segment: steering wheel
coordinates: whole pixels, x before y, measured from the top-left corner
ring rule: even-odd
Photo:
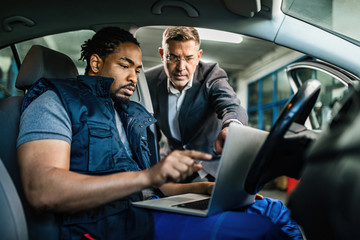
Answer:
[[[284,147],[284,137],[290,128],[296,125],[299,130],[299,125],[303,126],[305,122],[316,102],[318,96],[320,92],[321,84],[318,80],[310,79],[305,82],[287,104],[285,108],[273,126],[268,136],[254,160],[249,170],[245,183],[245,188],[248,193],[254,194],[261,190],[266,183],[276,177],[283,175],[289,176],[288,172],[290,167],[295,168],[291,165],[295,163],[290,161],[292,157],[283,157],[278,153],[285,150],[281,149]],[[304,127],[299,131],[303,131]]]

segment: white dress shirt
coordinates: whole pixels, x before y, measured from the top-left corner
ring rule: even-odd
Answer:
[[[181,141],[181,135],[179,127],[178,116],[183,102],[187,91],[189,89],[192,87],[193,80],[193,76],[187,84],[182,91],[180,91],[174,87],[169,78],[167,82],[168,94],[169,92],[168,99],[168,111],[169,125],[171,133],[172,136],[176,139],[180,141]]]

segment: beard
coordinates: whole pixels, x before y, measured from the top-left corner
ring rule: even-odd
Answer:
[[[124,104],[125,105],[129,103],[130,101],[130,99],[125,97],[120,97],[116,95],[116,92],[115,94],[111,93],[110,95],[115,105],[120,105]]]
[[[117,95],[121,90],[123,88],[127,88],[125,87],[131,86],[135,88],[136,86],[132,83],[125,85],[121,87],[114,92],[112,93],[111,91],[110,96],[111,97],[115,105],[128,104],[130,101],[130,96],[126,97],[122,97]]]

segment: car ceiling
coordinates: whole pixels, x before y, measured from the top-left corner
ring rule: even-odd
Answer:
[[[202,47],[206,53],[216,56],[215,60],[220,62],[226,71],[235,71],[243,69],[256,59],[262,58],[262,54],[277,50],[272,42],[303,52],[342,67],[360,76],[358,65],[359,48],[354,49],[353,45],[338,38],[334,38],[330,33],[317,29],[313,26],[284,15],[280,10],[281,0],[194,0],[190,1],[170,0],[155,0],[119,1],[110,0],[106,1],[82,0],[72,1],[18,0],[20,1],[2,3],[0,10],[0,48],[13,43],[46,35],[74,30],[85,29],[97,30],[105,26],[119,26],[135,33],[137,28],[144,26],[185,25],[224,30],[270,41],[265,42],[249,38],[237,46],[228,46],[224,44],[209,44],[204,41]],[[158,58],[157,50],[159,46],[157,38],[156,43],[148,43],[156,52],[149,56],[144,49],[144,60]]]
[[[61,32],[82,29],[90,29],[97,30],[104,26],[111,25],[116,25],[134,32],[141,26],[154,26],[139,30],[136,34],[141,44],[143,55],[143,65],[147,68],[159,64],[160,60],[158,49],[161,44],[161,35],[164,28],[155,26],[161,25],[189,25],[199,27],[218,28],[232,30],[230,22],[241,24],[241,22],[253,21],[255,15],[256,21],[268,18],[271,14],[272,1],[261,1],[263,11],[255,13],[261,9],[260,0],[231,1],[227,0],[187,1],[161,1],[139,0],[133,3],[120,1],[109,1],[105,3],[97,1],[29,1],[21,0],[14,3],[3,5],[0,9],[1,22],[0,35],[0,48],[9,44],[46,35]],[[203,41],[201,46],[204,51],[203,58],[209,60],[219,62],[229,75],[240,72],[250,66],[253,62],[274,51],[280,47],[271,42],[258,39],[248,36],[244,36],[244,40],[239,44],[208,41]],[[220,21],[218,16],[223,16]],[[211,16],[217,16],[216,20]]]
[[[206,27],[227,29],[238,29],[242,21],[247,22],[250,18],[233,12],[235,7],[238,9],[248,9],[248,4],[253,2],[258,6],[261,0],[244,0],[240,1],[222,0],[210,0],[204,1],[200,0],[186,1],[148,0],[138,0],[133,2],[115,1],[108,1],[104,2],[91,0],[87,1],[82,0],[74,1],[52,1],[36,0],[32,1],[20,0],[15,3],[1,4],[0,13],[2,26],[0,30],[0,47],[8,43],[13,41],[17,42],[25,39],[37,37],[41,35],[85,28],[89,28],[98,29],[105,25],[114,24],[118,24],[124,27],[136,27],[148,25],[188,25],[200,27]],[[257,21],[261,18],[268,18],[271,13],[272,0],[263,0],[262,3],[264,7],[256,16]],[[230,10],[226,3],[233,2]],[[251,11],[243,15],[253,15]]]

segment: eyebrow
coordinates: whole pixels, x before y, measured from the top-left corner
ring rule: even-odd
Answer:
[[[170,52],[170,55],[177,57],[179,57],[179,56]],[[194,54],[189,55],[185,56],[186,57],[194,57]]]
[[[123,57],[119,59],[127,62],[131,64],[131,65],[135,65],[135,62],[131,59],[126,57]],[[142,65],[140,65],[135,68],[142,68]]]

